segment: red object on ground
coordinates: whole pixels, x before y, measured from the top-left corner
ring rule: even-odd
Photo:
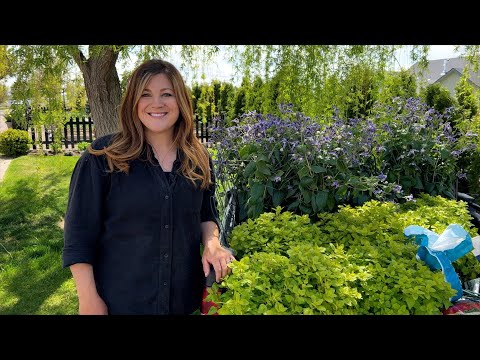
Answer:
[[[447,309],[446,309],[442,311],[444,315],[480,315],[480,304],[479,302],[467,301],[458,301],[453,305]]]
[[[204,299],[208,296],[209,292],[208,292],[211,287],[205,287],[203,291],[201,309],[201,314],[204,315],[208,315],[211,308],[214,307],[218,311],[219,307],[215,302],[211,301],[207,301]],[[219,315],[217,311],[215,311],[215,312],[210,315]]]

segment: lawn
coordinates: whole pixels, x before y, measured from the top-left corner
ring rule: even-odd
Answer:
[[[71,173],[78,157],[29,155],[16,158],[11,163],[0,186],[0,314],[76,314],[78,306],[74,284],[69,269],[63,269],[61,263],[61,255],[63,243],[63,235],[62,220],[65,212],[68,196],[68,189]]]

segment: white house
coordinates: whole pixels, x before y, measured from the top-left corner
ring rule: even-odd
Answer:
[[[420,69],[418,63],[416,63],[408,70],[415,74],[416,76],[418,86],[425,84],[439,83],[447,88],[450,92],[452,96],[455,96],[455,85],[462,75],[465,67],[468,63],[465,59],[461,57],[455,58],[430,60],[426,69]],[[474,87],[475,91],[480,89],[480,70],[476,72],[470,71],[469,81]]]

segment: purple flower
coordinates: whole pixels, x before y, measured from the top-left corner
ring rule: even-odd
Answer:
[[[399,193],[402,191],[402,186],[397,184],[398,185],[394,185],[393,190],[393,192],[398,194]]]

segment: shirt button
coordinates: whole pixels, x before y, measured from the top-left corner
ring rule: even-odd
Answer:
[[[164,227],[166,228],[164,229],[168,229],[169,227],[169,225],[167,223]]]
[[[165,253],[164,256],[164,258],[168,258],[169,254],[168,256],[168,253]]]
[[[167,284],[166,280],[164,283],[163,281],[163,285],[166,286]]]
[[[165,199],[168,200],[169,199],[169,195],[165,195]]]

